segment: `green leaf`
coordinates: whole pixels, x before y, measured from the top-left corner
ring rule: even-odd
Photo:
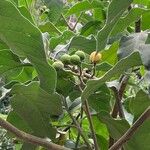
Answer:
[[[22,7],[23,6],[27,8],[29,7],[27,6],[30,6],[32,2],[32,0],[14,0],[19,2],[17,2],[19,7],[20,5]]]
[[[22,68],[23,66],[20,61],[18,57],[15,55],[9,50],[0,50],[0,75],[2,76],[4,74],[10,74],[10,71],[14,70],[18,68]]]
[[[6,77],[5,75],[5,79],[8,79],[5,81],[10,82],[8,84],[13,81],[15,82],[24,83],[29,82],[27,81],[32,81],[34,77],[33,75],[33,71],[35,71],[33,67],[31,65],[30,67],[26,66],[25,66],[17,76],[14,76],[14,77],[9,74],[8,73]]]
[[[22,15],[26,18],[32,23],[34,24],[34,21],[30,13],[26,7],[23,6],[18,8]]]
[[[75,38],[74,36],[70,42],[69,48],[74,48],[78,50],[78,49],[82,50],[87,53],[89,54],[95,50],[96,46],[96,41],[94,37],[90,38],[88,38],[81,36],[75,36]]]
[[[148,120],[144,122],[138,129],[131,138],[124,146],[124,149],[127,150],[132,150],[134,149],[139,150],[143,149],[144,150],[149,150],[150,148],[149,142],[150,136],[149,132],[148,132],[150,129],[150,121]]]
[[[149,43],[148,40],[146,44],[146,42],[148,34],[146,31],[144,32],[131,34],[128,36],[126,36],[122,37],[121,41],[120,42],[120,50],[119,48],[118,54],[119,58],[123,58],[128,56],[129,55],[134,51],[139,51],[139,53],[140,53],[143,64],[149,71],[150,67],[150,53],[149,48],[150,50],[150,44],[147,43]]]
[[[150,2],[149,0],[134,0],[133,2],[137,4],[148,5]]]
[[[4,41],[11,49],[13,52],[19,56],[27,57],[29,61],[33,64],[38,73],[40,81],[41,87],[48,92],[52,93],[55,91],[56,81],[56,73],[53,67],[49,66],[46,60],[46,56],[45,55],[43,41],[42,36],[40,32],[34,25],[21,15],[17,8],[11,3],[7,1],[3,0],[5,1],[0,1],[0,20],[4,20],[0,22],[0,39]]]
[[[63,32],[63,34],[57,37],[56,35],[56,37],[52,37],[50,40],[50,48],[53,50],[57,45],[66,43],[67,39],[69,41],[74,35],[75,34],[71,31],[66,30],[66,31]]]
[[[37,146],[32,144],[26,143],[24,143],[21,148],[20,150],[36,150],[37,148]]]
[[[97,79],[91,80],[88,81],[86,87],[83,92],[82,95],[82,100],[86,99],[87,98],[94,92],[99,88],[107,81],[111,79],[112,77],[121,75],[123,73],[128,69],[130,69],[132,67],[142,65],[141,59],[139,53],[137,52],[132,53],[130,56],[124,58],[117,63],[114,67],[104,74],[101,78]]]
[[[122,32],[132,23],[138,20],[141,16],[142,15],[148,13],[150,10],[145,9],[141,8],[135,8],[131,9],[131,10],[128,15],[127,14],[124,18],[120,18],[118,22],[114,28],[111,34],[112,35],[114,35],[118,33]],[[142,20],[143,22],[143,19]]]
[[[116,120],[111,117],[110,114],[103,111],[98,114],[98,118],[104,123],[105,123],[107,127],[111,137],[115,139],[119,139],[128,129],[130,127],[127,121],[123,119],[121,120]]]
[[[65,97],[67,97],[74,89],[74,81],[75,83],[73,76],[68,73],[64,71],[60,71],[58,72],[57,81],[57,86],[56,91],[60,94],[61,94]]]
[[[97,116],[92,116],[92,119],[96,135],[99,146],[102,150],[104,150],[108,149],[109,143],[108,144],[109,140],[108,142],[109,134],[107,128],[107,126],[99,120]]]
[[[7,45],[6,46],[6,42],[5,44],[0,38],[0,50],[5,49],[9,49]]]
[[[63,10],[63,1],[61,0],[44,0],[45,3],[49,9],[48,17],[49,17],[50,22],[52,22],[56,23],[60,17]]]
[[[12,88],[11,93],[13,96],[11,99],[11,103],[13,110],[16,114],[20,116],[21,120],[22,118],[24,122],[25,121],[29,128],[31,128],[35,136],[45,137],[54,138],[55,136],[55,129],[51,126],[49,118],[50,116],[53,117],[57,117],[62,114],[62,106],[61,97],[57,94],[53,94],[51,95],[46,92],[39,87],[39,83],[37,82],[32,82],[32,83],[26,86],[22,85],[17,85]],[[17,122],[13,122],[17,125],[19,123]]]
[[[146,132],[150,130],[150,120],[148,120],[144,122],[135,133],[131,138],[125,145],[125,150],[132,150],[134,149],[139,150],[143,149],[145,150],[149,150],[150,148],[149,142],[150,136],[148,132]],[[130,106],[129,104],[131,112],[134,116],[134,121],[146,110],[149,105],[150,107],[150,98],[149,94],[143,91],[143,90],[139,90],[141,91],[138,91],[135,97],[130,100]]]
[[[109,36],[111,32],[119,20],[119,19],[122,15],[123,13],[129,6],[132,2],[132,0],[126,0],[122,1],[118,0],[112,0],[112,1],[109,6],[107,14],[107,18],[105,26],[98,32],[97,37],[97,45],[96,50],[99,51],[103,50],[105,47]]]
[[[150,27],[150,18],[149,20],[150,13],[147,13],[143,14],[142,18],[141,27],[143,31],[149,29]]]
[[[102,59],[103,61],[108,63],[112,65],[114,65],[117,61],[117,51],[119,47],[119,43],[117,42],[116,42],[112,44],[109,49],[105,50],[104,50],[100,53],[102,53]]]
[[[136,117],[138,117],[145,111],[148,106],[150,106],[150,96],[142,90],[140,90],[136,95],[136,97],[131,99],[130,104],[130,109],[136,119],[138,118]]]
[[[99,93],[95,93],[90,95],[88,99],[89,104],[96,112],[105,111],[109,112],[110,110],[110,98],[111,98],[109,90],[106,86],[105,84],[99,89]]]
[[[109,145],[108,141],[106,139],[99,135],[96,135],[98,144],[100,145],[98,146],[102,149],[100,150],[104,150],[108,149]]]
[[[102,63],[96,65],[96,70],[98,73],[101,72],[105,72],[111,69],[112,67],[112,65],[111,65],[106,62],[102,62]],[[82,67],[90,69],[93,67],[93,64],[83,63],[82,62]]]
[[[99,9],[103,8],[103,6],[102,2],[101,2],[97,0],[93,0],[91,3],[87,0],[84,1],[80,2],[79,2],[74,5],[67,11],[66,16],[69,16],[73,14],[79,13],[85,11],[87,11],[92,9],[99,8]]]
[[[62,34],[60,30],[51,22],[47,22],[44,24],[39,26],[39,29],[43,32],[48,32],[50,34],[54,32],[58,34]]]
[[[82,27],[81,32],[80,34],[84,36],[87,36],[91,34],[95,34],[97,30],[98,31],[101,27],[101,21],[91,21],[89,22]]]
[[[10,123],[15,126],[17,128],[24,131],[24,132],[33,133],[33,131],[28,125],[26,121],[21,118],[20,114],[18,114],[14,111],[11,111],[8,116],[7,119],[8,122],[12,122]]]

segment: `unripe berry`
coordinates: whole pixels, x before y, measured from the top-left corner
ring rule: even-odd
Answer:
[[[70,55],[66,54],[65,54],[61,56],[60,59],[64,64],[70,64]]]
[[[52,64],[52,65],[56,70],[60,70],[64,68],[64,64],[60,61],[57,61]]]
[[[76,51],[75,54],[79,56],[82,62],[85,58],[85,53],[84,52],[79,50],[80,51]]]
[[[97,63],[101,60],[102,56],[102,54],[95,51],[91,53],[90,56],[90,61],[93,63]]]
[[[77,55],[75,54],[70,57],[70,62],[75,65],[79,65],[81,62],[80,57]]]

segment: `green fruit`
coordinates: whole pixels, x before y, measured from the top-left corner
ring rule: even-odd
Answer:
[[[79,65],[81,62],[80,57],[78,55],[74,54],[75,55],[70,56],[70,62],[75,65]]]
[[[60,60],[65,64],[70,64],[70,56],[71,55],[65,54],[61,56]]]
[[[60,70],[64,68],[64,64],[60,61],[57,61],[52,64],[52,65],[56,70]]]
[[[76,51],[75,54],[79,56],[82,62],[85,58],[85,53],[84,52],[79,50],[80,51]]]

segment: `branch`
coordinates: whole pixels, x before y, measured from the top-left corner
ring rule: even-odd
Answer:
[[[18,129],[14,126],[8,122],[4,120],[1,117],[0,119],[0,126],[2,127],[13,134],[18,138],[21,140],[25,141],[25,142],[40,146],[41,146],[48,149],[53,150],[69,150],[69,149],[58,145],[47,141],[47,140],[40,138],[24,132]]]
[[[141,18],[136,22],[135,23],[135,31],[136,33],[141,32]]]
[[[61,14],[61,15],[69,29],[72,31],[72,29],[65,18],[63,14]]]
[[[146,110],[137,120],[132,126],[133,127],[129,128],[125,134],[112,146],[111,146],[109,150],[116,150],[123,146],[123,144],[127,142],[129,139],[130,141],[130,139],[134,134],[137,130],[144,122],[146,120],[150,117],[150,105]]]
[[[77,139],[76,140],[75,149],[79,148],[78,147],[79,142],[80,138],[80,132],[78,132]],[[82,127],[82,123],[83,115],[83,108],[81,106],[81,110],[80,113],[81,111],[80,122],[80,127]]]
[[[74,31],[77,25],[83,14],[83,13],[82,11],[78,18],[73,28],[71,29]]]
[[[99,146],[98,145],[97,138],[95,133],[94,126],[92,120],[91,114],[89,109],[89,105],[87,99],[84,101],[85,109],[85,111],[89,122],[92,135],[94,143],[95,150],[100,150]]]
[[[129,78],[130,77],[126,76],[122,75],[120,81],[120,88],[118,90],[113,88],[114,93],[115,95],[116,101],[111,115],[112,115],[113,118],[116,118],[119,111],[119,116],[122,118],[124,118],[124,113],[122,109],[122,105],[121,103],[123,95],[124,92],[128,82]],[[111,137],[109,137],[109,147],[111,147],[114,143],[114,139]]]
[[[118,117],[117,116],[119,110],[119,114],[121,118],[124,116],[124,115],[121,109],[122,109],[121,105],[120,105],[123,95],[124,92],[128,82],[129,78],[128,76],[124,76],[122,77],[120,83],[121,81],[120,85],[121,84],[119,89],[117,90],[119,91],[114,90],[116,91],[113,90],[116,98],[116,102],[114,108],[112,112],[112,117],[114,118]]]
[[[64,100],[64,104],[66,109],[68,113],[68,114],[77,128],[79,133],[80,133],[81,136],[87,146],[89,150],[92,150],[91,146],[88,139],[86,137],[83,132],[82,128],[81,128],[79,123],[78,122],[74,117],[69,110],[68,105],[65,99]]]
[[[119,113],[120,118],[124,118],[124,114],[121,101],[122,100],[122,96],[121,98],[119,92],[116,88],[111,88],[113,89],[116,100],[113,112],[112,113],[112,117],[115,118],[117,117],[118,111]]]

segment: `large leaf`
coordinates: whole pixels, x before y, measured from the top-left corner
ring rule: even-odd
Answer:
[[[150,136],[150,134],[146,131],[150,130],[150,120],[148,120],[143,123],[143,124],[135,133],[127,143],[125,146],[125,150],[132,150],[134,149],[139,150],[143,149],[145,150],[149,150],[150,148],[149,142]],[[150,104],[150,98],[148,94],[149,93],[147,93],[142,90],[140,90],[136,95],[136,97],[132,98],[130,103],[130,107],[131,111],[134,116],[134,120],[136,120],[147,108]]]
[[[135,118],[139,117],[146,109],[149,105],[150,107],[150,96],[142,90],[140,90],[136,95],[136,97],[131,99],[130,106],[131,111],[133,114]]]
[[[101,27],[101,21],[96,21],[98,20],[94,21],[90,21],[82,27],[81,32],[80,34],[84,36],[87,36],[91,34],[95,34],[97,30],[98,31]]]
[[[149,15],[150,17],[150,12],[148,13],[146,13],[142,15],[142,18],[141,27],[143,31],[149,29],[150,29],[150,22]]]
[[[135,8],[131,9],[131,10],[128,15],[122,18],[120,18],[118,22],[114,28],[112,32],[112,35],[114,35],[118,33],[122,32],[132,23],[138,20],[141,16],[142,15],[149,12],[150,10],[145,9],[141,8]]]
[[[28,8],[26,9],[30,9],[28,7],[30,6],[33,1],[34,0],[13,0],[17,2],[15,3],[19,5],[17,6],[22,6]]]
[[[150,4],[150,1],[148,0],[134,0],[133,2],[137,4],[147,5]]]
[[[127,130],[130,126],[129,125],[127,121],[123,119],[121,120],[116,120],[111,117],[110,114],[103,111],[98,114],[98,118],[104,123],[106,124],[109,132],[112,138],[117,139],[121,137]]]
[[[28,127],[32,130],[35,135],[43,137],[47,137],[54,138],[55,136],[55,129],[51,126],[49,118],[50,116],[54,117],[58,116],[62,113],[61,98],[58,94],[53,94],[51,95],[46,92],[39,87],[39,83],[38,82],[34,82],[26,86],[21,85],[17,85],[12,88],[11,93],[13,96],[11,99],[11,104],[14,112],[25,122],[26,122],[26,127],[28,124]],[[18,126],[18,123],[20,122],[14,122],[15,125]],[[19,127],[23,129],[21,130],[24,130],[23,125]]]
[[[143,149],[144,150],[149,150],[150,148],[149,142],[150,136],[149,132],[148,132],[150,129],[150,120],[148,120],[144,122],[135,133],[127,143],[125,144],[124,149],[127,150],[135,150],[133,149],[139,150]]]
[[[4,43],[0,38],[0,50],[3,49],[8,49],[8,45],[7,47],[6,43]]]
[[[56,23],[57,21],[60,17],[63,10],[63,1],[61,0],[43,0],[49,9],[49,14],[48,12],[49,19],[50,21]]]
[[[140,32],[142,33],[137,33],[131,34],[128,36],[126,36],[122,37],[121,41],[120,42],[120,48],[118,52],[118,54],[119,58],[123,58],[129,55],[134,51],[139,51],[139,52],[141,56],[142,61],[145,67],[149,70],[150,68],[150,53],[149,48],[150,50],[150,45],[148,41],[147,44],[145,44],[148,36],[148,33],[146,32]]]
[[[82,94],[82,98],[83,100],[87,98],[94,92],[99,88],[101,87],[101,85],[107,81],[108,81],[113,77],[119,75],[120,75],[126,71],[126,70],[131,68],[132,67],[142,65],[141,59],[139,54],[140,53],[137,52],[133,53],[129,56],[119,61],[114,67],[104,74],[101,78],[97,79],[94,79],[87,82],[87,85]]]
[[[89,54],[95,50],[96,46],[96,42],[95,38],[91,37],[93,38],[88,38],[81,36],[75,36],[75,38],[74,36],[70,42],[69,48],[73,48],[82,50]]]
[[[90,10],[91,9],[98,8],[100,8],[98,9],[103,8],[102,2],[101,2],[97,0],[93,0],[91,3],[87,0],[81,2],[79,2],[72,6],[68,11],[66,15],[67,16],[78,13],[84,11]]]
[[[54,32],[54,33],[61,34],[61,32],[54,24],[50,22],[46,22],[46,23],[39,26],[40,30],[43,32],[48,32],[50,34]]]
[[[115,26],[116,24],[119,20],[119,19],[122,15],[124,11],[128,8],[132,1],[133,0],[122,0],[124,1],[116,0],[112,0],[112,1],[109,6],[108,10],[106,23],[104,27],[98,32],[97,37],[97,45],[96,50],[99,51],[105,48],[108,38],[111,32]]]
[[[73,37],[74,33],[71,31],[67,31],[67,30],[63,32],[62,35],[58,36],[59,37],[55,36],[57,37],[52,37],[50,40],[50,48],[53,50],[57,45],[66,43],[67,39],[68,41]]]
[[[92,120],[94,125],[95,132],[97,137],[98,143],[101,149],[101,150],[105,150],[108,149],[109,143],[109,141],[107,139],[109,138],[109,134],[107,128],[107,126],[99,120],[97,116],[92,116]]]
[[[109,48],[110,49],[104,50],[102,52],[102,60],[105,61],[110,64],[114,65],[117,61],[117,52],[119,45],[119,43],[117,42],[113,43]]]
[[[23,6],[18,8],[22,15],[26,18],[32,23],[34,24],[34,21],[31,15],[31,14],[26,7]]]
[[[46,56],[45,55],[43,42],[41,33],[40,32],[34,25],[21,15],[17,8],[11,3],[5,0],[1,1],[0,2],[0,39],[4,41],[11,49],[14,53],[20,56],[27,57],[32,64],[33,64],[39,75],[40,83],[42,88],[48,92],[52,93],[55,91],[56,81],[56,73],[54,69],[50,66],[48,64],[46,60]]]
[[[98,90],[100,90],[99,93],[95,93],[89,96],[88,100],[89,104],[96,112],[105,111],[109,112],[110,110],[110,98],[111,98],[109,89],[107,88],[105,84]]]
[[[22,68],[23,64],[22,65],[18,57],[15,55],[9,50],[0,50],[0,76],[4,74],[10,73],[11,70],[18,68]]]

